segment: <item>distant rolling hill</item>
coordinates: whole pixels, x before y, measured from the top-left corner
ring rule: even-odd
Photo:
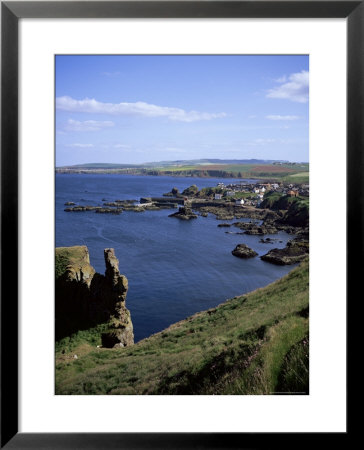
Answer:
[[[59,167],[55,168],[57,173],[115,174],[166,176],[193,177],[238,178],[249,178],[253,179],[278,180],[296,183],[307,183],[309,179],[309,167],[308,163],[301,163],[282,161],[250,159],[241,160],[215,159],[200,159],[196,160],[182,160],[170,161],[150,162],[142,164],[122,164],[100,163],[90,163]]]
[[[72,165],[62,166],[57,167],[57,169],[113,169],[159,167],[174,166],[209,165],[213,164],[224,165],[244,165],[248,164],[250,165],[261,164],[288,163],[288,161],[249,159],[241,159],[243,160],[235,159],[198,159],[194,160],[178,160],[170,161],[148,162],[140,164],[126,164],[104,163],[88,163]]]

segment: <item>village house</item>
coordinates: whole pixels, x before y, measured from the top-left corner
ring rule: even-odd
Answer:
[[[244,204],[245,203],[243,199],[239,199],[235,201],[235,205],[238,206],[243,206]]]
[[[222,198],[222,194],[216,194],[215,192],[214,199],[217,200],[221,200]]]

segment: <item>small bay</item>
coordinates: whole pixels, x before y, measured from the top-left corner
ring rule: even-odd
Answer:
[[[237,228],[218,228],[219,221],[211,214],[207,217],[200,217],[196,220],[184,221],[168,217],[173,211],[166,210],[138,212],[126,211],[119,215],[107,214],[98,214],[94,212],[68,213],[64,211],[66,202],[95,206],[102,205],[104,201],[111,201],[153,196],[158,197],[176,187],[181,191],[194,183],[200,188],[214,186],[219,182],[230,183],[235,179],[197,178],[93,174],[56,174],[56,246],[86,245],[89,249],[91,264],[98,272],[105,273],[103,249],[113,247],[120,263],[120,272],[126,275],[129,281],[129,289],[125,305],[131,312],[136,342],[196,312],[213,307],[230,298],[269,284],[289,272],[293,266],[277,266],[262,261],[259,257],[272,248],[282,248],[293,236],[283,232],[270,236],[281,241],[270,244],[261,243],[259,236],[231,234],[225,231],[241,231]],[[235,257],[230,253],[238,243],[244,243],[257,252],[259,256],[246,260]],[[225,222],[233,223],[236,219]]]

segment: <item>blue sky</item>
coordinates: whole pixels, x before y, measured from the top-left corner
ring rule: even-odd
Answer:
[[[233,159],[271,159],[295,161],[308,161],[308,120],[309,104],[308,99],[309,57],[304,55],[266,56],[224,55],[202,56],[107,55],[97,56],[56,56],[56,166],[96,162],[121,163],[137,163],[172,160],[210,158]]]

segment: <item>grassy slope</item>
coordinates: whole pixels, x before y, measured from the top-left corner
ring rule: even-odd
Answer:
[[[262,208],[266,208],[274,210],[288,209],[296,205],[295,207],[301,207],[301,208],[305,207],[309,208],[309,198],[301,196],[295,197],[291,197],[285,194],[273,191],[266,193],[266,194],[262,203]]]
[[[167,329],[144,340],[129,348],[111,350],[96,348],[95,343],[75,337],[73,348],[79,359],[73,359],[65,342],[58,345],[56,372],[56,394],[269,394],[279,391],[308,392],[308,260],[286,276],[270,285],[243,296],[236,297],[215,308],[197,314],[185,320],[172,325]]]
[[[75,246],[73,247],[59,247],[55,249],[55,273],[56,279],[64,273],[68,265],[76,265],[80,267],[84,265],[89,265],[85,258],[88,258],[88,249],[84,246]]]

